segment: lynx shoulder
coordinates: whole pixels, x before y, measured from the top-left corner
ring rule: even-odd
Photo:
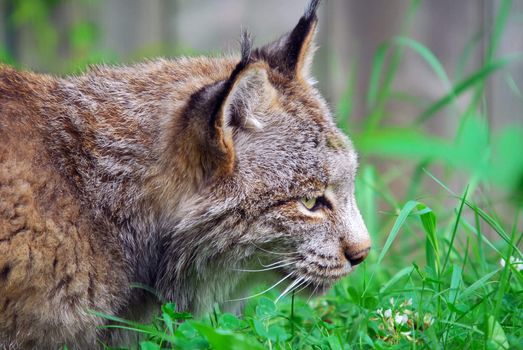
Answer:
[[[81,76],[62,78],[19,71],[0,65],[0,348],[96,348],[99,337],[113,343],[112,334],[99,331],[105,320],[89,310],[134,319],[145,318],[158,302],[141,289],[131,287],[137,283],[153,288],[161,299],[175,302],[178,308],[200,314],[217,302],[234,309],[233,301],[246,296],[254,279],[287,279],[289,291],[298,287],[320,292],[349,272],[366,257],[370,246],[368,235],[354,199],[354,179],[358,160],[350,140],[337,128],[323,98],[309,81],[318,2],[313,0],[294,29],[274,42],[253,50],[249,36],[243,35],[241,55],[221,58],[188,58],[152,61],[127,67],[94,67]],[[244,271],[261,269],[260,261],[275,268],[257,275]],[[281,253],[288,254],[285,263],[277,263]]]

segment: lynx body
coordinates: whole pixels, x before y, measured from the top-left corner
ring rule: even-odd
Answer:
[[[178,308],[201,314],[213,304],[245,296],[254,277],[266,276],[238,270],[261,268],[260,260],[268,263],[286,259],[274,269],[292,285],[321,291],[346,274],[368,254],[369,238],[354,199],[354,180],[358,157],[347,137],[337,129],[324,100],[308,80],[318,1],[312,2],[296,27],[277,41],[254,51],[247,36],[243,37],[241,57],[191,58],[153,61],[129,67],[96,67],[78,77],[59,78],[0,67],[0,348],[55,349],[63,345],[80,349],[98,348],[97,339],[118,342],[97,327],[106,322],[89,310],[135,319],[143,318],[157,302],[133,283],[145,284],[156,290],[161,299],[174,301]]]

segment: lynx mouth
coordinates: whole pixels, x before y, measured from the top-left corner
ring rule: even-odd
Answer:
[[[340,279],[338,278],[319,278],[316,276],[304,275],[293,273],[288,273],[285,271],[279,271],[278,275],[283,276],[280,280],[284,279],[288,280],[287,283],[282,283],[280,289],[281,291],[279,296],[277,297],[276,302],[288,295],[295,294],[309,299],[313,297],[322,295],[328,292],[332,285]]]
[[[337,281],[346,276],[353,270],[350,264],[333,264],[327,265],[315,262],[307,261],[303,259],[290,265],[279,268],[275,271],[283,279],[288,280],[286,288],[284,288],[278,299],[293,292],[310,298],[311,297],[325,294]]]
[[[278,300],[289,294],[294,293],[307,298],[324,294],[338,281],[354,270],[350,262],[341,260],[334,256],[308,252],[306,255],[301,254],[292,249],[286,251],[275,251],[270,248],[266,248],[256,247],[264,253],[259,255],[246,266],[250,266],[243,269],[236,269],[236,271],[251,272],[263,272],[265,276],[264,281],[272,284],[268,290],[275,288],[279,289],[281,294],[276,298]],[[275,259],[275,255],[279,256]]]

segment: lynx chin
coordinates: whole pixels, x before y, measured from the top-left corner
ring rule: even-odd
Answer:
[[[258,280],[279,285],[283,295],[302,288],[310,293],[322,292],[366,258],[371,243],[354,198],[354,180],[357,168],[357,155],[349,139],[337,128],[324,99],[311,83],[310,67],[314,49],[318,1],[312,0],[296,27],[276,41],[254,49],[247,33],[242,35],[241,52],[238,56],[161,59],[126,67],[95,66],[80,76],[61,78],[0,67],[0,349],[55,349],[66,344],[70,350],[100,348],[99,338],[107,344],[121,345],[126,335],[98,328],[106,322],[89,310],[136,320],[146,320],[155,313],[160,301],[150,293],[134,286],[139,283],[157,291],[159,299],[173,301],[179,309],[201,314],[217,302],[231,309],[240,309],[238,301],[253,294],[248,287]]]

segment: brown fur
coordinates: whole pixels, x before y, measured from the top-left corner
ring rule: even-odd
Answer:
[[[255,277],[236,270],[259,267],[258,261],[279,259],[270,251],[287,252],[289,264],[275,268],[277,274],[290,276],[297,286],[310,286],[311,291],[324,289],[348,272],[368,254],[369,239],[354,201],[353,188],[357,160],[349,140],[336,128],[323,99],[306,79],[318,1],[313,1],[296,29],[273,44],[251,52],[249,38],[244,38],[241,57],[157,60],[129,67],[95,67],[83,75],[64,79],[14,70],[0,65],[0,348],[54,348],[65,344],[72,348],[97,348],[97,336],[118,343],[109,333],[101,333],[96,327],[106,322],[89,310],[124,317],[145,318],[158,302],[131,284],[137,282],[153,287],[162,298],[177,302],[177,307],[199,313],[207,310],[213,302],[227,303],[229,299],[240,296]],[[300,202],[301,197],[318,197],[318,209],[306,210]],[[288,58],[279,51],[293,48]]]

